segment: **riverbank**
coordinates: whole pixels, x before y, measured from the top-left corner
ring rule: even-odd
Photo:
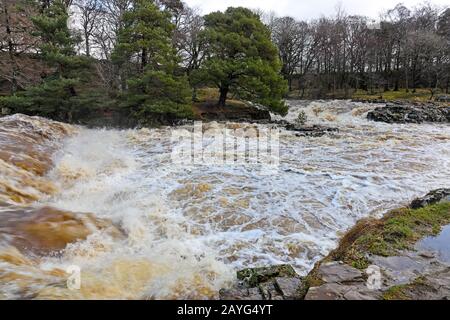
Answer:
[[[436,93],[436,89],[424,88],[419,88],[414,90],[410,89],[410,90],[403,89],[380,92],[373,92],[361,90],[357,90],[352,96],[352,98],[358,100],[366,101],[373,100],[371,101],[381,100],[387,102],[399,101],[410,102],[438,102],[442,99],[442,102],[450,102],[444,98],[450,95],[443,93]]]
[[[317,264],[306,277],[300,277],[288,266],[284,266],[280,269],[291,271],[282,273],[278,267],[242,270],[238,274],[238,278],[241,282],[235,289],[221,291],[222,299],[234,299],[238,300],[252,298],[270,299],[331,300],[439,300],[450,298],[450,246],[448,245],[450,217],[450,189],[440,189],[430,193],[424,197],[414,200],[409,207],[397,209],[389,212],[381,219],[365,219],[358,222],[342,239],[337,249]]]

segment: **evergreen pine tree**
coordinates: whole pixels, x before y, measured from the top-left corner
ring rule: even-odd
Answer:
[[[287,108],[282,99],[287,90],[287,83],[280,74],[281,66],[277,49],[271,41],[269,29],[260,21],[258,16],[250,10],[242,7],[236,8],[229,7],[225,12],[215,12],[205,16],[205,29],[203,36],[208,44],[208,55],[204,64],[195,76],[198,81],[217,86],[220,92],[219,105],[225,107],[228,93],[234,93],[240,98],[263,104],[275,112],[283,114],[287,112]]]
[[[86,93],[82,93],[78,90],[89,77],[89,72],[90,59],[75,55],[74,47],[76,40],[71,34],[68,27],[68,17],[67,8],[62,0],[55,0],[35,3],[39,14],[32,19],[35,29],[34,34],[39,40],[39,53],[40,57],[51,71],[49,75],[45,76],[41,84],[28,88],[14,96],[4,98],[0,100],[0,105],[8,107],[17,112],[34,115],[39,115],[59,120],[71,122],[75,113],[85,113],[91,104],[95,102],[95,96]]]
[[[179,59],[172,44],[172,35],[174,27],[170,20],[170,13],[166,10],[161,10],[153,0],[134,0],[131,8],[124,16],[124,27],[121,31],[118,44],[113,56],[113,60],[124,72],[120,73],[128,75],[127,89],[123,96],[123,105],[131,109],[132,113],[144,122],[163,121],[172,120],[179,117],[187,117],[192,113],[189,101],[190,91],[187,79],[179,69],[178,63]]]

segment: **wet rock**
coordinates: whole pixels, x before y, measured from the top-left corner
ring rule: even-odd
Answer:
[[[270,281],[270,282],[263,283],[258,286],[259,289],[263,296],[264,300],[284,300],[284,298],[281,291],[279,291],[277,286],[276,286],[274,282]]]
[[[427,259],[435,259],[436,257],[436,253],[428,251],[422,251],[424,252],[420,252],[419,256],[420,256]]]
[[[437,102],[450,102],[450,96],[448,95],[440,95],[442,96],[438,96],[436,99]]]
[[[334,128],[316,125],[310,126],[304,125],[290,124],[289,124],[285,126],[285,129],[290,131],[294,131],[296,132],[296,136],[301,137],[319,137],[323,136],[327,134],[339,132],[337,128]]]
[[[383,295],[385,299],[394,300],[450,300],[450,267],[424,276],[418,277],[410,283],[403,286],[393,287]]]
[[[310,288],[304,300],[378,300],[381,296],[381,292],[377,290],[372,290],[367,287],[365,278],[362,272],[341,262],[333,262],[329,263],[325,263],[320,265],[315,275],[323,284],[317,287]]]
[[[380,299],[381,295],[380,291],[373,290],[369,290],[364,284],[352,285],[343,285],[336,283],[328,283],[319,287],[315,287],[310,289],[306,295],[305,300],[376,300]]]
[[[422,208],[426,206],[435,204],[444,201],[450,201],[450,189],[444,188],[446,189],[439,189],[431,192],[425,196],[421,198],[416,199],[411,203],[410,208],[413,209],[417,209]]]
[[[260,283],[257,287],[252,288],[248,288],[243,286],[239,286],[235,288],[229,289],[222,289],[219,293],[220,299],[223,300],[239,301],[242,300],[284,300],[283,292],[276,286],[274,282]]]
[[[297,278],[276,278],[275,281],[275,285],[278,290],[282,295],[285,300],[297,300],[302,298],[301,290],[303,286],[303,282],[301,279]]]
[[[330,263],[326,263],[321,265],[317,271],[317,275],[323,282],[330,283],[342,283],[359,282],[364,281],[363,273],[359,270],[349,266],[341,262],[332,262]]]
[[[366,301],[375,300],[379,300],[381,293],[377,291],[371,291],[363,289],[357,288],[357,290],[351,290],[344,294],[344,299],[346,300],[355,301],[364,300],[362,301],[368,300]]]
[[[420,105],[416,106],[412,105],[399,105],[391,103],[384,107],[378,108],[368,113],[367,118],[373,121],[391,123],[413,123],[436,122],[445,123],[450,121],[450,107],[440,107],[432,104],[426,105]]]
[[[264,296],[261,293],[259,288],[249,288],[239,287],[241,288],[237,288],[229,289],[228,290],[222,289],[219,293],[221,301],[222,300],[234,301],[247,300],[264,300]]]
[[[337,284],[326,284],[319,287],[316,287],[310,288],[305,298],[305,300],[338,300],[342,298],[342,286],[341,286]]]
[[[249,287],[255,287],[262,283],[267,282],[274,279],[278,277],[287,277],[291,278],[298,277],[297,273],[295,271],[291,265],[279,265],[277,266],[266,267],[260,268],[250,268],[238,271],[237,276],[238,280],[244,281],[242,282]]]
[[[338,128],[329,127],[318,125],[303,125],[296,123],[291,123],[285,120],[278,120],[276,121],[271,121],[267,123],[278,127],[284,128],[285,130],[292,131],[296,132],[296,136],[301,137],[320,137],[325,135],[334,133],[339,132]]]
[[[279,265],[262,268],[249,268],[238,272],[237,276],[241,283],[232,289],[224,289],[220,291],[220,300],[290,300],[303,298],[301,292],[305,292],[305,284],[295,271],[290,265]]]
[[[424,273],[427,267],[427,263],[416,257],[409,257],[405,251],[405,256],[400,256],[384,257],[376,256],[372,257],[372,263],[376,265],[382,269],[387,281],[386,285],[391,286],[404,284],[409,282],[416,278],[419,275]]]

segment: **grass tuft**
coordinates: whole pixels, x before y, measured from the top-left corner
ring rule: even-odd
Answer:
[[[373,100],[378,99],[382,99],[390,101],[395,100],[404,100],[422,102],[430,101],[431,93],[430,89],[416,89],[415,93],[412,90],[406,91],[406,89],[400,89],[402,90],[394,91],[376,92],[372,93],[365,91],[361,90],[357,90],[353,95],[353,99]]]
[[[394,210],[389,213],[381,220],[367,219],[361,221],[342,239],[339,247],[330,255],[329,260],[340,260],[359,269],[364,269],[368,267],[370,263],[368,256],[373,255],[377,255],[386,257],[396,255],[402,250],[412,250],[415,243],[422,238],[428,236],[437,235],[441,230],[443,226],[450,224],[450,202],[445,202],[422,208],[413,210],[408,208]]]

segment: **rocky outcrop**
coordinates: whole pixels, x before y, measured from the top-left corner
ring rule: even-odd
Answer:
[[[332,134],[337,132],[340,131],[336,128],[321,126],[317,125],[309,126],[305,125],[301,126],[298,126],[294,124],[291,124],[285,127],[285,128],[290,131],[295,131],[297,137],[321,137],[328,134]]]
[[[413,123],[436,122],[444,123],[446,122],[450,122],[450,107],[442,107],[434,105],[406,105],[388,104],[387,106],[378,108],[368,113],[368,119],[373,121],[391,123]]]
[[[395,213],[388,213],[387,217],[395,218],[377,222],[361,224],[360,227],[356,227],[345,236],[339,247],[323,261],[316,265],[315,269],[306,277],[308,289],[305,298],[307,300],[450,300],[450,261],[442,257],[442,252],[434,251],[421,244],[422,240],[411,244],[402,239],[402,228],[407,228],[408,220],[412,214],[410,210],[419,210],[417,216],[422,217],[423,221],[412,220],[416,228],[422,230],[428,223],[434,223],[434,228],[438,227],[436,220],[428,217],[425,208],[431,208],[437,216],[447,216],[437,221],[444,222],[449,222],[450,210],[448,204],[450,200],[450,189],[439,189],[413,201],[409,208]],[[401,242],[393,254],[375,254],[369,247],[378,246],[375,252],[381,252],[380,248],[390,246],[386,241]],[[350,257],[364,258],[365,264],[364,268],[358,260],[343,262],[335,259]],[[379,281],[378,287],[374,287],[369,277],[376,270]],[[374,232],[381,227],[390,229],[386,233]],[[392,224],[404,221],[405,225],[392,228]],[[416,232],[412,229],[404,232]],[[390,239],[383,239],[388,234]],[[393,252],[384,248],[385,252]],[[442,203],[442,207],[435,206]],[[349,264],[354,264],[358,269]],[[369,246],[363,246],[369,242]],[[450,250],[450,246],[444,250]]]
[[[320,286],[310,288],[305,296],[305,300],[376,300],[380,298],[382,294],[379,290],[372,290],[367,287],[367,275],[357,269],[340,262],[331,262],[322,264],[319,266],[315,274],[316,280],[322,283]]]
[[[295,132],[296,136],[301,137],[320,137],[325,135],[339,132],[338,128],[329,127],[318,125],[302,125],[290,122],[283,120],[279,121],[274,121],[270,123],[282,128],[286,130]]]
[[[436,99],[437,102],[450,102],[450,96],[448,95],[440,95],[442,96],[438,96]]]
[[[237,277],[240,282],[233,288],[219,291],[221,300],[297,300],[302,298],[304,289],[304,283],[301,278],[290,265],[281,265],[264,268],[245,269],[236,273]]]
[[[415,209],[421,208],[441,202],[445,201],[450,202],[450,189],[446,188],[447,189],[439,189],[431,192],[425,196],[420,198],[416,199],[411,203],[410,208]]]
[[[446,245],[450,234],[450,226],[445,227],[441,234],[435,234],[438,227],[450,223],[450,189],[439,189],[413,201],[409,207],[390,212],[381,220],[363,220],[344,236],[338,248],[322,261],[305,277],[299,277],[291,267],[286,265],[266,268],[248,269],[238,272],[237,276],[240,281],[234,288],[220,291],[221,298],[225,300],[343,300],[450,300],[450,246]],[[439,245],[439,251],[423,244],[431,242],[435,238]]]

